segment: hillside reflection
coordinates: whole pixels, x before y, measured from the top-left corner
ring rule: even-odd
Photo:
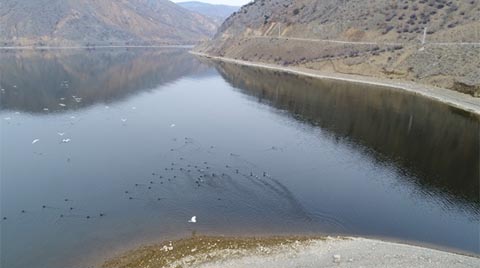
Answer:
[[[209,70],[193,57],[189,55],[185,49],[167,49],[144,50],[99,50],[95,51],[73,50],[35,52],[29,51],[22,51],[4,52],[0,54],[0,88],[2,89],[0,101],[0,109],[37,113],[58,112],[86,107],[102,102],[107,103],[119,101],[132,94],[142,91],[152,89],[164,84],[169,83],[188,75],[200,75]]]
[[[289,112],[293,117],[329,132],[335,140],[347,143],[373,157],[378,164],[393,165],[408,176],[402,176],[418,187],[420,194],[436,195],[443,198],[445,202],[466,205],[467,210],[478,211],[480,207],[479,186],[479,119],[473,116],[426,99],[392,90],[386,90],[382,88],[334,81],[322,81],[315,79],[306,79],[287,74],[223,63],[218,63],[216,67],[226,81],[246,94],[255,98],[261,102]]]

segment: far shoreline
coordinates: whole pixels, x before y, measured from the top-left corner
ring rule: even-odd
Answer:
[[[327,73],[311,69],[278,65],[258,62],[247,61],[224,57],[216,56],[194,51],[189,51],[190,54],[216,61],[220,61],[239,65],[284,72],[319,79],[325,79],[343,81],[362,84],[380,86],[392,89],[400,90],[427,98],[473,114],[480,118],[480,98],[476,98],[470,95],[446,89],[417,83],[408,81],[392,80],[356,75],[350,75],[338,73]]]
[[[97,49],[118,48],[180,48],[191,49],[196,45],[106,45],[78,46],[71,46],[7,46],[1,47],[0,45],[0,50],[34,50],[38,51],[47,50],[57,50],[80,49],[84,49],[93,50]]]

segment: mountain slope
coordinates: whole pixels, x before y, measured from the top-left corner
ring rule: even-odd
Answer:
[[[305,67],[322,71],[364,75],[403,80],[410,80],[460,91],[475,95],[480,95],[480,78],[477,74],[480,67],[480,45],[438,44],[439,43],[480,42],[480,1],[476,0],[367,0],[257,0],[244,6],[222,24],[213,40],[198,47],[198,51],[213,55],[247,60]],[[325,41],[326,40],[346,41],[342,43]],[[425,44],[422,44],[425,30]]]
[[[213,34],[216,29],[216,24],[211,20],[201,15],[189,11],[167,0],[118,0],[114,1],[96,0],[1,0],[0,5],[0,41],[17,44],[50,43],[91,43],[124,42],[140,43],[145,42],[192,43],[207,38]]]
[[[273,26],[280,26],[282,35],[313,38],[338,39],[355,41],[364,40],[413,40],[423,33],[424,27],[428,28],[429,39],[434,40],[453,41],[451,40],[471,41],[478,38],[478,31],[460,31],[459,27],[467,26],[472,28],[479,21],[478,17],[480,5],[478,0],[396,0],[392,1],[378,0],[257,0],[241,8],[240,12],[229,18],[219,31],[223,34],[238,34],[245,33],[249,29],[265,35],[278,35]],[[447,36],[437,34],[452,28],[451,35]]]
[[[201,2],[193,1],[187,2],[181,2],[177,4],[189,10],[203,15],[213,19],[220,24],[228,17],[241,8],[237,6],[221,5],[215,5]]]

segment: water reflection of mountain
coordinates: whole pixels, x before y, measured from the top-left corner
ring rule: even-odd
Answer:
[[[378,163],[393,164],[399,168],[400,172],[406,172],[412,183],[419,186],[418,190],[424,194],[439,194],[448,202],[462,203],[475,210],[480,209],[479,184],[479,163],[480,159],[479,122],[478,118],[433,101],[392,90],[386,90],[382,88],[334,81],[323,81],[316,79],[307,79],[287,74],[227,64],[218,64],[217,69],[227,81],[244,93],[279,109],[289,111],[292,116],[328,131],[336,140],[345,140],[373,156]]]
[[[200,75],[204,72],[209,71],[207,67],[188,54],[185,49],[156,49],[130,50],[116,49],[111,51],[107,50],[88,51],[80,50],[73,50],[37,52],[6,52],[0,55],[0,86],[3,90],[0,99],[1,109],[15,110],[35,113],[44,112],[44,107],[51,111],[60,111],[85,107],[101,102],[112,102],[120,100],[131,94],[141,91],[151,89],[163,84],[171,82],[188,75]],[[81,101],[76,100],[71,96],[80,97]],[[59,103],[66,104],[65,108],[60,107]]]

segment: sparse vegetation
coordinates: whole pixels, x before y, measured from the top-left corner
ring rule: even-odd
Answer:
[[[0,40],[15,40],[22,45],[35,45],[40,42],[51,45],[80,45],[86,42],[99,45],[107,45],[111,42],[119,43],[129,39],[136,43],[163,42],[187,44],[192,44],[209,37],[215,33],[217,25],[214,21],[199,14],[191,12],[167,1],[153,1],[147,8],[144,1],[101,1],[67,0],[58,1],[42,0],[2,0],[0,6]],[[175,20],[175,26],[170,22]],[[34,16],[30,13],[35,10]],[[122,22],[119,18],[125,18]],[[126,18],[130,18],[126,24]]]
[[[293,6],[289,0],[263,1],[254,1],[246,7],[250,13],[235,15],[220,31],[228,36],[244,36],[246,29],[256,31],[255,35],[277,36],[277,28],[272,24],[281,22],[283,39],[256,39],[249,37],[240,45],[230,47],[222,41],[211,47],[206,46],[203,51],[213,54],[234,55],[245,55],[247,60],[269,62],[280,64],[296,65],[301,64],[320,69],[331,68],[331,61],[340,66],[353,57],[357,60],[348,63],[349,72],[376,75],[385,65],[389,68],[400,68],[410,79],[453,89],[453,81],[457,79],[465,80],[472,85],[480,84],[480,79],[473,70],[479,64],[477,60],[456,61],[455,57],[462,57],[477,47],[463,47],[448,49],[427,48],[425,52],[419,52],[424,28],[427,35],[427,45],[432,42],[478,42],[478,36],[474,34],[480,25],[476,17],[480,6],[480,2],[468,2],[457,0],[421,0],[393,1],[373,0],[369,1],[357,0],[346,1],[341,4],[335,0],[323,0],[319,2],[312,0],[297,0]],[[327,39],[360,42],[396,43],[392,46],[365,47],[293,40],[289,36],[310,39]],[[444,70],[434,74],[425,63],[432,60],[438,61]],[[415,62],[424,54],[429,56],[421,63]],[[442,53],[451,53],[454,57],[447,57]],[[373,57],[379,61],[372,64]],[[288,53],[294,49],[295,53]]]

